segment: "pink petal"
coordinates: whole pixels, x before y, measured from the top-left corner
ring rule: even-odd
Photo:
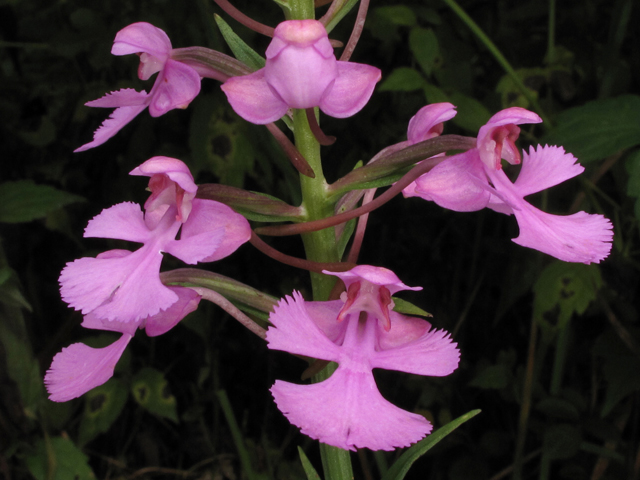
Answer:
[[[265,124],[274,122],[284,116],[289,108],[283,100],[274,94],[264,79],[264,69],[261,69],[249,75],[233,77],[229,78],[221,87],[234,111],[241,117],[250,122],[257,124]]]
[[[146,104],[144,105],[117,107],[111,114],[95,132],[93,141],[90,142],[74,150],[74,152],[78,152],[85,151],[103,144],[117,133],[121,129],[146,108]]]
[[[319,104],[320,109],[326,114],[338,118],[345,118],[353,115],[362,109],[371,97],[376,84],[381,78],[381,71],[377,68],[367,65],[348,62],[337,62],[338,68],[338,74],[334,84],[326,93]]]
[[[460,212],[475,211],[486,207],[490,197],[490,188],[476,150],[472,150],[468,152],[450,157],[437,165],[432,170],[418,178],[408,189],[403,190],[404,196],[418,196],[429,201],[433,201],[444,208]]]
[[[444,376],[450,374],[458,367],[460,355],[457,344],[453,343],[448,333],[442,330],[429,330],[430,324],[424,320],[408,317],[392,312],[391,323],[391,328],[388,333],[378,326],[379,349],[372,354],[370,361],[373,368],[380,368],[401,371],[414,374],[433,376]],[[419,334],[419,338],[414,338]]]
[[[200,234],[191,236],[187,238],[183,238],[169,242],[165,246],[164,251],[180,259],[189,264],[194,264],[205,261],[208,258],[214,257],[217,250],[224,237],[225,232],[224,228],[219,227]]]
[[[613,232],[611,222],[602,215],[596,215],[579,212],[569,216],[558,216],[545,213],[523,201],[522,209],[513,211],[520,229],[520,235],[512,241],[520,245],[538,250],[567,262],[592,263],[598,263],[609,255],[612,245]]]
[[[174,158],[162,156],[155,156],[146,161],[142,164],[131,171],[129,175],[151,177],[156,174],[165,174],[174,182],[187,192],[194,193],[197,191],[197,186],[194,182],[192,174],[186,164],[180,160]]]
[[[294,45],[293,43],[280,50],[276,56],[268,59],[264,69],[264,79],[278,97],[282,99],[289,107],[301,109],[319,106],[323,97],[338,75],[337,63],[331,47],[331,54],[327,57],[322,48],[317,48],[313,45],[303,46]],[[330,45],[324,30],[324,42]]]
[[[125,27],[116,34],[111,52],[114,55],[125,55],[143,52],[148,53],[160,59],[166,59],[171,51],[172,47],[170,40],[166,33],[162,30],[146,22],[138,22]]]
[[[204,262],[209,262],[218,260],[232,254],[241,245],[247,242],[251,236],[251,228],[246,218],[234,211],[229,207],[216,201],[204,199],[194,199],[191,214],[182,227],[180,241],[188,240],[193,237],[208,233],[220,228],[224,229],[223,237],[215,250],[205,257],[197,261]]]
[[[312,46],[318,46],[317,49],[322,52],[323,56],[328,57],[334,55],[333,50],[328,39],[328,35],[324,26],[320,21],[309,19],[304,20],[291,20],[282,22],[275,28],[273,39],[266,52],[266,58],[270,59],[277,55],[284,48],[283,46],[291,45],[301,49]],[[321,42],[325,45],[320,47],[317,45]]]
[[[274,307],[274,311],[270,314],[269,321],[273,326],[269,327],[266,338],[270,349],[280,350],[321,359],[336,361],[340,355],[340,348],[328,339],[311,317],[306,308],[306,303],[299,292],[293,291],[293,297],[287,296],[279,301],[278,305]]]
[[[113,376],[115,366],[132,336],[124,333],[121,338],[112,344],[104,348],[92,348],[81,343],[73,344],[65,348],[54,357],[50,368],[47,372],[44,379],[51,401],[62,402],[75,398],[104,383]]]
[[[393,294],[402,290],[410,290],[417,291],[422,290],[422,287],[410,287],[401,282],[397,275],[392,271],[383,267],[379,267],[367,265],[359,265],[346,272],[337,272],[323,271],[323,273],[333,275],[339,277],[345,284],[347,288],[353,283],[361,280],[365,280],[375,285],[384,286]]]
[[[452,118],[456,115],[455,106],[450,103],[437,103],[428,105],[420,109],[416,115],[412,117],[409,123],[407,136],[410,144],[412,144],[432,138],[442,133],[442,123]]]
[[[149,112],[151,116],[157,117],[172,109],[179,108],[186,108],[193,99],[200,93],[201,81],[199,74],[192,67],[177,61],[170,59],[166,61],[164,68],[159,74],[150,95]]]
[[[150,232],[144,221],[144,216],[138,204],[128,202],[124,202],[106,209],[89,221],[84,233],[84,237],[90,237],[120,239],[134,242],[143,243],[147,242],[151,237]]]
[[[155,315],[150,317],[145,320],[146,324],[145,329],[148,336],[157,336],[165,333],[171,329],[185,317],[190,313],[197,309],[201,296],[192,289],[178,286],[169,286],[168,288],[177,294],[179,300],[167,309],[162,311]]]
[[[149,94],[143,90],[139,92],[131,88],[127,88],[105,94],[105,96],[92,101],[86,102],[85,105],[90,107],[107,108],[114,108],[126,106],[147,106]]]
[[[134,322],[168,308],[177,301],[177,295],[159,281],[159,271],[162,255],[152,243],[142,247],[127,257],[103,259],[99,258],[82,258],[67,264],[60,275],[61,295],[64,301],[77,310],[81,310],[85,314],[92,312],[99,318],[127,322]]]
[[[506,159],[509,163],[514,164],[520,163],[520,156],[514,142],[518,135],[520,130],[516,125],[528,123],[538,123],[542,122],[541,118],[536,114],[520,107],[512,107],[503,110],[495,114],[484,126],[480,128],[477,139],[477,144],[480,157],[487,167],[496,170],[500,170],[500,162],[501,158]]]
[[[129,322],[111,321],[99,318],[92,312],[83,317],[83,321],[81,325],[85,328],[91,329],[111,331],[123,333],[133,336],[138,328],[139,326],[139,322]]]
[[[582,173],[585,169],[581,165],[576,163],[577,159],[571,153],[566,153],[562,147],[552,146],[539,146],[535,149],[531,146],[528,154],[524,153],[521,171],[515,183],[516,190],[524,197],[530,194],[539,192],[543,190],[559,184]]]
[[[296,385],[277,380],[271,390],[277,405],[290,422],[299,427],[303,433],[326,444],[349,450],[366,447],[372,450],[391,450],[409,445],[419,440],[432,430],[432,425],[422,416],[401,409],[388,402],[379,393],[371,371],[350,370],[341,365],[330,378],[320,383],[309,385]]]
[[[304,305],[310,318],[320,329],[330,341],[337,345],[342,345],[346,331],[348,322],[338,322],[337,318],[344,304],[343,300],[335,300],[331,301],[305,301]]]

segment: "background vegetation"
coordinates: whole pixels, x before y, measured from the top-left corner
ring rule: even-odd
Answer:
[[[611,256],[600,265],[564,264],[508,241],[518,234],[515,220],[491,211],[457,214],[418,199],[394,200],[372,215],[360,262],[392,268],[406,284],[425,287],[404,297],[433,314],[433,325],[451,331],[463,354],[458,372],[441,380],[390,372],[375,372],[383,395],[401,407],[427,415],[437,427],[476,407],[483,411],[414,465],[407,478],[461,480],[511,478],[510,466],[520,465],[522,478],[587,479],[640,479],[640,330],[639,326],[640,250],[640,7],[634,0],[601,0],[552,2],[463,0],[460,4],[493,43],[481,39],[446,0],[375,1],[353,60],[382,68],[384,77],[369,105],[351,120],[323,119],[323,129],[339,139],[324,151],[330,181],[386,146],[405,139],[408,120],[427,102],[452,101],[459,113],[444,132],[471,135],[496,111],[514,104],[538,111],[546,117],[543,127],[523,128],[520,144],[563,144],[586,168],[584,175],[531,200],[551,213],[567,214],[579,210],[605,214],[614,224],[615,239]],[[77,400],[57,405],[48,400],[41,380],[55,353],[72,342],[107,345],[113,337],[80,328],[81,316],[61,302],[56,279],[66,262],[125,243],[81,237],[87,221],[106,207],[124,201],[145,201],[144,181],[126,173],[153,155],[171,155],[188,163],[199,183],[220,182],[269,193],[296,203],[296,174],[263,129],[240,120],[230,109],[216,82],[204,81],[202,94],[187,108],[153,119],[145,112],[103,146],[77,155],[72,150],[87,142],[109,111],[84,107],[83,103],[123,87],[150,88],[136,78],[137,58],[109,55],[115,33],[132,22],[147,21],[167,31],[175,47],[198,45],[227,51],[212,16],[221,11],[210,1],[171,2],[164,0],[89,2],[78,0],[1,0],[0,5],[0,181],[0,476],[8,479],[260,478],[303,479],[296,445],[319,467],[317,445],[288,424],[273,404],[268,389],[277,377],[297,382],[305,364],[286,354],[272,351],[219,310],[205,304],[166,336],[134,338],[110,381]],[[206,267],[277,296],[308,288],[307,273],[279,265],[246,245],[231,257]],[[361,451],[353,455],[359,478],[377,478],[399,453]],[[275,2],[234,2],[249,15],[273,26],[283,18]],[[269,42],[225,17],[243,39],[262,53]],[[302,256],[297,239],[274,239],[277,249]],[[347,40],[353,12],[330,36]],[[249,452],[253,469],[240,467],[241,451]],[[166,256],[164,268],[180,267],[179,262]],[[234,442],[231,414],[241,435]]]

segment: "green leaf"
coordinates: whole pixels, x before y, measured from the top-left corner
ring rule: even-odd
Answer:
[[[605,158],[620,151],[640,144],[640,96],[634,95],[624,95],[619,97],[609,99],[592,101],[582,106],[569,109],[560,114],[557,119],[557,126],[546,135],[541,143],[546,143],[552,145],[561,145],[578,158],[582,164]]]
[[[155,415],[169,419],[177,423],[178,422],[176,398],[169,392],[168,383],[161,372],[152,368],[146,367],[139,371],[132,380],[131,389],[133,396],[137,403],[151,413]]]
[[[389,22],[395,25],[404,26],[415,26],[417,23],[417,19],[413,10],[409,7],[405,5],[396,5],[394,6],[386,6],[376,7],[374,10],[375,15],[380,17]]]
[[[329,22],[325,27],[328,33],[330,33],[340,21],[358,2],[358,0],[348,0]]]
[[[125,406],[128,396],[128,391],[125,385],[119,380],[115,378],[111,378],[108,382],[91,390],[84,396],[85,404],[84,412],[80,426],[78,441],[79,445],[84,445],[93,439],[98,435],[107,431],[119,416]]]
[[[575,405],[565,399],[554,397],[547,397],[539,402],[535,407],[535,409],[552,418],[562,419],[572,421],[577,421],[580,415],[578,410]]]
[[[597,264],[587,265],[576,263],[570,263],[555,261],[545,268],[541,273],[533,288],[535,296],[533,313],[536,320],[547,332],[553,332],[557,329],[564,327],[574,313],[583,314],[590,302],[596,298],[597,292],[602,284],[602,279]]]
[[[409,315],[415,315],[428,317],[432,317],[433,315],[405,300],[397,297],[392,297],[394,304],[393,311],[404,314]]]
[[[405,476],[414,462],[458,427],[481,412],[481,410],[472,410],[443,426],[419,442],[415,444],[402,454],[382,478],[382,480],[402,480]]]
[[[300,446],[298,446],[298,451],[303,468],[306,474],[307,480],[321,480],[321,478],[313,466]]]
[[[411,29],[409,36],[409,46],[416,60],[426,75],[430,76],[433,69],[439,57],[439,47],[437,38],[433,30],[416,27]]]
[[[450,121],[462,128],[472,132],[477,132],[481,126],[485,125],[491,117],[490,111],[478,101],[459,92],[453,92],[449,97],[449,101],[457,107],[457,115]]]
[[[34,452],[28,455],[25,460],[28,469],[36,480],[92,480],[96,478],[91,468],[88,464],[88,457],[79,449],[75,446],[71,440],[61,437],[55,437],[50,439],[46,437],[37,442]]]
[[[425,82],[421,74],[417,70],[406,67],[401,67],[394,69],[386,79],[379,87],[379,91],[411,91],[418,90],[424,87]]]
[[[0,183],[0,222],[14,223],[27,222],[39,218],[44,218],[47,214],[71,203],[85,201],[82,197],[56,189],[46,185],[37,185],[29,180]]]
[[[448,102],[449,100],[448,96],[443,90],[436,86],[431,84],[425,84],[423,88],[424,93],[428,103],[435,103]]]
[[[236,58],[254,70],[258,70],[264,67],[266,60],[242,40],[220,16],[216,14],[214,16],[217,24],[225,40]]]

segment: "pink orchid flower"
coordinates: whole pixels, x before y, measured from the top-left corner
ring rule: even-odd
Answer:
[[[380,70],[371,66],[349,62],[337,61],[324,26],[317,20],[291,20],[280,23],[275,29],[273,39],[266,51],[266,62],[265,67],[249,75],[229,78],[221,87],[236,113],[250,122],[257,124],[271,123],[282,117],[289,108],[303,109],[317,107],[328,115],[339,118],[349,117],[361,110],[369,99],[376,84],[381,78]]]
[[[112,321],[100,319],[92,313],[85,316],[81,326],[86,328],[111,331],[122,333],[120,339],[105,348],[93,348],[81,343],[72,344],[54,356],[51,366],[44,378],[50,401],[63,402],[78,397],[109,380],[113,376],[115,367],[126,347],[138,328],[144,328],[148,336],[156,336],[164,333],[172,328],[189,313],[197,309],[201,296],[192,289],[182,287],[173,286],[167,287],[177,295],[178,300],[167,309],[149,317],[131,322]],[[117,251],[110,251],[110,255],[117,256]]]
[[[401,371],[420,375],[443,376],[452,373],[459,364],[459,351],[446,332],[432,329],[428,321],[393,312],[392,294],[401,290],[421,290],[404,285],[392,271],[383,268],[363,265],[344,273],[323,272],[340,277],[348,288],[340,300],[321,302],[305,301],[298,291],[281,300],[270,316],[271,327],[266,331],[269,348],[336,362],[340,365],[330,378],[322,382],[309,385],[299,385],[277,380],[271,390],[276,403],[285,416],[305,434],[324,443],[344,449],[368,448],[374,450],[389,450],[410,445],[432,431],[432,425],[423,416],[400,409],[383,398],[376,386],[372,371],[373,367]]]
[[[86,315],[91,313],[99,319],[126,323],[139,321],[167,309],[179,299],[176,293],[161,283],[159,273],[164,251],[190,264],[217,260],[230,254],[250,238],[251,231],[247,220],[225,205],[215,201],[194,198],[197,188],[186,165],[179,160],[166,157],[154,157],[132,171],[132,175],[146,175],[152,177],[149,182],[152,194],[146,204],[147,214],[143,213],[138,205],[125,202],[106,209],[88,223],[84,236],[127,240],[144,244],[136,252],[122,251],[115,256],[108,252],[95,258],[82,258],[67,264],[60,276],[62,298],[72,307]],[[180,239],[176,240],[179,229],[181,233]]]
[[[521,156],[515,145],[519,130],[516,124],[538,122],[538,116],[521,108],[513,107],[502,111],[492,117],[488,123],[480,129],[477,141],[478,147],[461,154],[449,157],[410,185],[403,192],[405,196],[417,196],[436,203],[445,208],[457,211],[475,211],[487,207],[501,213],[515,216],[521,232],[513,241],[523,246],[538,250],[564,261],[584,263],[598,263],[609,255],[613,235],[611,222],[603,216],[581,212],[566,216],[551,215],[541,211],[527,202],[524,197],[559,184],[582,173],[584,169],[573,155],[566,153],[562,147],[552,146],[538,146]],[[512,183],[499,165],[502,158],[513,164],[522,163],[522,167],[516,181]]]
[[[122,89],[108,94],[101,98],[84,104],[91,107],[115,108],[111,115],[95,132],[93,140],[75,150],[77,152],[88,150],[104,143],[114,135],[147,107],[151,116],[157,117],[175,108],[186,108],[199,93],[202,79],[195,68],[171,58],[173,45],[164,31],[148,23],[140,22],[128,26],[119,31],[115,38],[111,53],[117,55],[140,54],[140,61],[138,75],[141,80],[148,80],[153,74],[159,73],[150,92]]]

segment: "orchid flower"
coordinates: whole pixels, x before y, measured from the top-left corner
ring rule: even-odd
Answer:
[[[345,118],[353,115],[362,109],[369,99],[376,84],[381,78],[380,70],[371,66],[337,60],[323,24],[315,20],[291,20],[280,23],[275,29],[273,39],[267,49],[265,67],[249,75],[232,77],[221,86],[234,110],[247,121],[257,124],[268,124],[281,118],[289,108],[303,109],[318,107],[328,115],[339,118]]]
[[[115,108],[111,115],[95,132],[93,140],[75,150],[77,152],[88,150],[104,143],[114,135],[147,107],[151,116],[157,117],[175,108],[186,108],[199,93],[201,80],[200,75],[195,68],[172,58],[172,46],[169,38],[164,31],[146,22],[139,22],[125,27],[116,34],[111,53],[117,55],[140,54],[140,62],[137,74],[141,80],[148,80],[153,74],[158,73],[155,83],[149,93],[128,88],[110,93],[99,99],[84,104],[91,107]]]
[[[458,367],[459,351],[446,332],[432,329],[430,322],[391,311],[394,305],[391,295],[400,290],[420,290],[420,287],[409,287],[402,283],[393,272],[384,268],[363,265],[341,273],[323,272],[340,277],[348,288],[340,300],[321,302],[304,300],[298,291],[280,301],[270,316],[271,327],[267,331],[268,348],[335,362],[340,365],[330,378],[319,383],[308,385],[299,385],[277,380],[271,390],[278,407],[288,419],[304,433],[324,443],[345,449],[353,450],[364,447],[374,450],[389,450],[410,445],[431,432],[433,426],[423,416],[400,409],[383,398],[376,386],[372,372],[373,368],[396,370],[420,375],[441,376],[448,375]]]
[[[611,223],[605,216],[580,212],[567,216],[547,214],[529,204],[524,197],[551,187],[580,174],[584,169],[573,155],[556,146],[538,146],[521,156],[515,145],[519,132],[518,124],[540,122],[539,116],[520,107],[512,107],[497,113],[480,129],[477,141],[477,148],[448,158],[420,177],[403,191],[405,196],[416,196],[432,201],[445,208],[457,211],[475,211],[487,207],[502,213],[515,216],[521,232],[513,241],[523,246],[539,250],[566,262],[598,263],[609,255],[613,233]],[[512,164],[523,163],[516,182],[512,182],[501,168],[501,158]],[[428,122],[429,118],[423,118],[421,122]]]
[[[156,336],[164,333],[172,328],[189,313],[197,308],[201,296],[192,289],[182,287],[172,286],[169,289],[177,295],[178,300],[167,309],[149,317],[132,322],[112,321],[100,319],[92,313],[85,316],[81,326],[86,328],[111,331],[122,333],[121,338],[105,348],[93,348],[81,343],[72,344],[54,356],[51,366],[45,376],[45,383],[51,401],[62,402],[75,398],[104,383],[113,376],[115,367],[126,347],[138,328],[144,328],[148,336]],[[109,256],[116,257],[119,251],[110,251]]]
[[[247,220],[223,204],[210,200],[194,198],[197,188],[186,165],[179,160],[166,157],[154,157],[132,171],[132,175],[151,176],[149,184],[152,193],[146,204],[146,215],[137,204],[125,202],[106,209],[90,221],[84,233],[85,237],[113,238],[142,243],[142,247],[134,252],[123,250],[107,252],[95,258],[82,258],[67,264],[60,276],[61,296],[71,307],[102,320],[135,323],[166,310],[178,301],[178,295],[160,282],[159,273],[163,252],[167,252],[189,264],[218,260],[230,254],[250,238],[251,232]],[[181,228],[180,240],[175,239]]]

